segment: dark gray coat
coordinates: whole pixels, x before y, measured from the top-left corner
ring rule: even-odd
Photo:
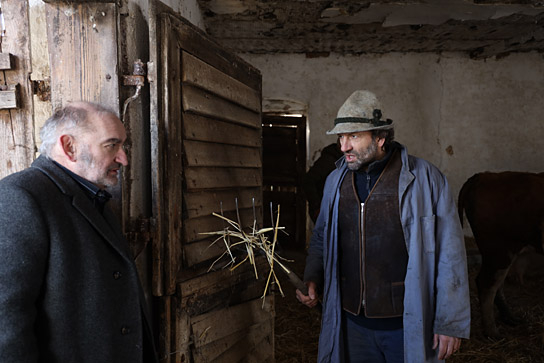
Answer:
[[[90,362],[143,362],[143,341],[152,342],[151,333],[145,316],[144,299],[134,261],[115,217],[106,206],[103,216],[72,178],[50,160],[41,156],[26,170],[11,175],[0,181],[0,362]]]

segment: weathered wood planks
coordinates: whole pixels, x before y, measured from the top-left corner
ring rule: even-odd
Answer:
[[[35,151],[32,92],[29,76],[32,70],[30,58],[30,46],[28,10],[28,1],[13,1],[2,1],[3,23],[5,27],[5,33],[2,37],[1,44],[4,55],[11,64],[11,69],[7,69],[0,72],[0,84],[13,87],[13,92],[8,92],[9,101],[5,104],[14,105],[15,101],[14,97],[19,97],[17,108],[0,110],[0,139],[4,141],[0,145],[0,153],[2,157],[2,163],[0,167],[0,178],[28,167],[34,159]],[[4,62],[4,67],[9,65]]]
[[[46,14],[48,21],[48,42],[50,58],[51,80],[51,99],[54,110],[69,101],[86,100],[106,105],[116,111],[119,111],[119,91],[117,69],[118,62],[117,51],[117,5],[113,3],[95,3],[69,4],[57,1],[46,6]]]
[[[273,356],[273,298],[269,296],[263,310],[261,298],[268,271],[262,267],[256,280],[252,266],[247,264],[237,268],[206,272],[212,263],[226,250],[221,243],[212,244],[215,238],[201,233],[224,230],[225,222],[211,213],[216,212],[236,221],[238,213],[244,228],[250,227],[255,220],[262,226],[261,84],[261,76],[257,70],[222,48],[195,27],[163,10],[157,2],[153,2],[152,11],[157,22],[150,26],[157,38],[156,65],[151,64],[151,76],[156,75],[157,85],[152,85],[152,94],[160,99],[151,103],[159,108],[152,111],[152,160],[157,164],[153,166],[154,214],[157,221],[157,235],[153,242],[154,280],[154,293],[165,299],[162,308],[171,310],[163,314],[168,320],[161,320],[160,352],[163,362],[201,361],[231,361],[254,357],[267,361]],[[259,265],[269,266],[263,257],[258,257]]]

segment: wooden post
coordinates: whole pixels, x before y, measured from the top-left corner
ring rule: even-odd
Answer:
[[[60,107],[68,101],[82,100],[96,102],[119,112],[119,81],[117,71],[118,58],[117,53],[117,22],[116,5],[110,2],[106,3],[87,2],[79,1],[69,3],[57,1],[49,1],[46,7],[50,64],[51,70],[51,98],[53,109]]]

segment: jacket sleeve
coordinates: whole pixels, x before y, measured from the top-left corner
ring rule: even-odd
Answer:
[[[0,334],[0,362],[34,362],[38,360],[38,345],[35,334],[37,311],[36,303],[41,290],[48,253],[47,230],[43,218],[40,214],[40,208],[30,194],[23,189],[2,183],[0,187],[0,224],[1,228],[0,241],[0,326],[2,330]]]
[[[326,180],[323,195],[321,202],[320,212],[315,224],[309,246],[304,275],[304,281],[313,281],[321,288],[323,287],[324,273],[324,262],[323,257],[325,236],[324,236],[328,221],[330,217],[329,212],[329,207],[331,203],[330,199],[332,198],[331,174],[330,173]]]
[[[463,234],[454,200],[446,178],[442,177],[442,184],[437,193],[435,237],[436,241],[437,272],[436,281],[436,307],[434,323],[434,333],[449,336],[463,338],[469,338],[470,330],[470,301],[466,254]]]

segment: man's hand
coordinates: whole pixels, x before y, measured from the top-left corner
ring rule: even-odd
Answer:
[[[433,349],[436,349],[438,347],[439,351],[438,352],[438,359],[443,360],[448,358],[460,348],[461,343],[461,339],[459,338],[446,336],[444,335],[435,334],[434,337]]]
[[[316,283],[310,281],[305,283],[308,288],[308,295],[304,295],[298,288],[296,291],[296,295],[298,300],[305,305],[311,308],[315,307],[317,305],[318,301],[317,292],[316,294],[317,287]]]

